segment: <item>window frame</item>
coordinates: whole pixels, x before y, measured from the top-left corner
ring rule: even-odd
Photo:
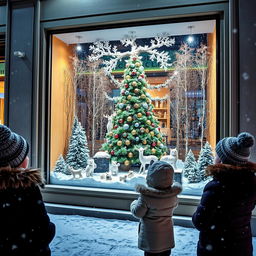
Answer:
[[[141,11],[108,15],[104,15],[80,18],[74,18],[42,22],[41,29],[40,65],[42,69],[40,76],[40,101],[39,110],[40,122],[38,126],[39,130],[39,135],[37,143],[38,149],[38,160],[39,165],[44,172],[47,183],[43,192],[44,198],[46,202],[84,206],[125,210],[129,210],[129,206],[131,201],[137,198],[137,193],[132,191],[109,189],[90,188],[55,185],[49,184],[49,170],[48,169],[50,156],[49,155],[50,141],[50,115],[46,116],[50,111],[50,95],[51,73],[50,57],[51,55],[51,44],[50,35],[55,33],[85,30],[96,30],[99,28],[111,28],[116,23],[121,27],[137,23],[137,27],[142,24],[177,22],[189,20],[198,20],[215,18],[217,23],[217,49],[219,64],[217,68],[217,93],[218,97],[217,104],[218,107],[217,112],[218,125],[217,130],[217,139],[230,135],[231,129],[234,125],[231,119],[231,111],[237,107],[231,98],[232,90],[236,89],[231,87],[229,74],[231,66],[230,54],[229,49],[230,45],[229,38],[229,3],[219,3],[217,4],[209,4],[194,6]],[[179,195],[179,205],[175,211],[175,215],[191,216],[200,200],[200,196]]]

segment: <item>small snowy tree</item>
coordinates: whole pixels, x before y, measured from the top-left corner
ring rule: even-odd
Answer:
[[[71,175],[71,173],[67,167],[67,165],[62,155],[63,154],[61,154],[58,159],[55,166],[54,172],[63,173],[67,175]]]
[[[85,132],[81,124],[75,116],[73,125],[72,132],[70,139],[68,151],[66,158],[66,162],[68,166],[72,167],[74,169],[82,169],[86,168],[87,162],[88,157],[89,159],[89,153],[87,140]]]
[[[210,145],[207,141],[202,149],[201,148],[200,154],[198,160],[198,168],[200,172],[201,181],[202,180],[206,180],[207,178],[207,176],[205,174],[205,170],[207,166],[213,164],[214,157],[213,156],[211,145]]]
[[[187,176],[189,183],[197,183],[201,181],[200,171],[199,170],[197,165],[192,167],[187,168],[188,178]]]
[[[193,153],[191,149],[190,149],[185,159],[185,162],[183,170],[184,177],[188,178],[189,170],[189,169],[194,168],[197,164]]]

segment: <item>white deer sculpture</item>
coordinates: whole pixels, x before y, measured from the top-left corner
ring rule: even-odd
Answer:
[[[110,171],[112,175],[113,176],[117,176],[118,174],[118,168],[120,165],[120,163],[115,162],[117,161],[112,161],[111,165],[110,166]]]
[[[104,117],[108,119],[107,127],[107,131],[108,133],[112,130],[113,126],[113,117],[115,116],[114,112],[112,115],[104,115]]]
[[[145,149],[141,147],[137,149],[139,152],[139,159],[141,163],[141,164],[140,168],[139,173],[145,174],[146,169],[146,165],[151,163],[151,161],[158,161],[158,158],[154,155],[152,155],[144,156],[143,153]]]
[[[164,161],[168,163],[173,166],[174,169],[177,169],[177,165],[176,165],[178,157],[178,152],[176,148],[172,149],[170,149],[170,154],[168,155],[163,156],[163,157],[159,160]]]

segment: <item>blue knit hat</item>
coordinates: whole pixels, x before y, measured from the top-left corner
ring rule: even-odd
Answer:
[[[21,136],[11,131],[7,126],[1,125],[0,126],[0,167],[7,167],[5,166],[18,167],[22,163],[28,154],[29,148],[29,146],[26,140]]]
[[[240,134],[236,137],[227,137],[219,141],[216,146],[216,152],[219,158],[221,159],[222,163],[231,164],[243,164],[247,163],[250,157],[250,148],[254,145],[255,139],[250,133],[244,132]]]

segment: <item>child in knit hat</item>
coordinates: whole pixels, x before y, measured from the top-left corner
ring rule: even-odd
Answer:
[[[215,164],[210,166],[206,170],[206,174],[214,178],[205,186],[201,201],[192,219],[195,226],[200,232],[197,253],[198,256],[225,256],[229,255],[236,256],[253,256],[252,240],[252,236],[250,223],[252,212],[255,206],[256,200],[256,164],[249,162],[250,150],[254,143],[254,137],[248,133],[244,132],[235,137],[227,137],[219,141],[216,146],[216,153]]]
[[[0,124],[0,255],[7,256],[51,256],[49,245],[55,234],[55,225],[50,221],[45,208],[39,186],[43,184],[43,179],[39,170],[35,169],[28,169],[28,158],[29,146],[26,140],[21,136],[13,132],[6,126]]]
[[[163,161],[158,161],[150,165],[148,171],[146,179],[148,186],[140,185],[136,185],[136,191],[140,194],[138,200],[133,201],[130,208],[133,215],[140,219],[139,230],[138,247],[144,251],[144,255],[150,256],[151,255],[168,256],[171,254],[171,250],[174,246],[174,238],[172,217],[173,211],[177,206],[177,196],[182,190],[180,183],[173,183],[173,177],[174,171],[171,165]]]

